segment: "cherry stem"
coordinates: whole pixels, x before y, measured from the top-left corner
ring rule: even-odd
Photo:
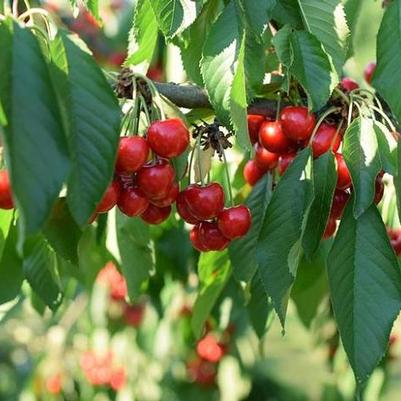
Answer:
[[[309,140],[308,146],[309,145],[312,143],[312,142],[317,132],[321,125],[328,116],[332,114],[337,113],[342,109],[338,107],[331,107],[322,114],[314,128],[314,129]]]
[[[276,121],[278,120],[280,115],[281,109],[281,94],[279,91],[278,94],[277,104],[276,117]]]
[[[132,98],[135,99],[134,102],[133,111],[134,115],[133,122],[133,134],[136,135],[138,134],[140,119],[141,110],[140,109],[140,101],[137,95],[138,93],[137,87],[135,79],[134,78],[133,91]]]
[[[145,100],[141,94],[138,94],[138,97],[140,101],[141,107],[143,111],[145,114],[147,122],[147,126],[148,125],[152,122],[151,117],[148,110],[147,105]]]
[[[192,184],[191,183],[191,175],[193,164],[195,152],[195,146],[192,150],[189,162],[188,179],[188,185]]]
[[[235,206],[234,205],[234,203],[232,189],[230,177],[229,169],[225,153],[224,149],[222,149],[222,154],[224,163],[224,167],[226,178],[228,191],[229,199],[231,207]]]
[[[351,96],[351,100],[349,105],[348,114],[348,118],[347,123],[348,127],[350,125],[352,120],[352,116],[354,101],[352,97]]]
[[[350,104],[350,100],[348,96],[341,90],[337,87],[333,90],[349,105]]]
[[[385,114],[383,110],[381,110],[375,106],[371,105],[370,107],[375,111],[380,114],[387,123],[392,131],[395,132],[397,131],[394,125],[389,117]]]
[[[197,157],[199,173],[200,176],[201,186],[204,186],[204,181],[202,165],[201,156],[201,136],[199,135],[196,142],[197,153]]]

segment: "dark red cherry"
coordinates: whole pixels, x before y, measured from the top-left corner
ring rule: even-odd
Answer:
[[[276,168],[277,164],[278,164],[279,154],[275,153],[273,153],[264,148],[261,144],[257,143],[256,143],[254,147],[255,149],[255,161],[257,165],[260,169],[264,171],[268,171],[273,169]]]
[[[350,173],[348,168],[342,155],[343,154],[336,153],[335,155],[337,163],[337,172],[338,176],[337,185],[337,189],[338,189],[344,190],[349,188],[353,185],[352,184]]]
[[[195,216],[199,221],[209,220],[217,217],[224,207],[225,197],[223,187],[218,183],[211,183],[202,187],[196,184],[190,185],[185,191],[185,198],[188,208],[194,217]]]
[[[172,166],[166,160],[160,160],[155,163],[149,163],[140,169],[137,174],[137,183],[139,187],[149,200],[159,200],[167,197],[174,182],[175,172]]]
[[[350,197],[350,196],[349,192],[341,190],[336,189],[334,195],[331,208],[330,217],[332,219],[337,220],[341,219],[343,212],[348,201]]]
[[[203,246],[209,250],[214,251],[220,251],[225,249],[230,244],[230,240],[225,237],[220,230],[216,222],[212,222],[202,221],[199,226],[199,238],[200,242]]]
[[[259,141],[263,146],[264,148],[273,153],[277,153],[281,154],[286,152],[290,149],[293,144],[286,135],[284,135],[281,122],[279,121],[265,121],[261,126],[259,132]]]
[[[349,77],[344,77],[341,81],[341,87],[342,87],[344,91],[349,92],[359,88],[359,84],[356,81]]]
[[[369,84],[371,84],[372,78],[376,68],[376,63],[372,62],[371,62],[367,64],[364,71],[364,77],[365,81]]]
[[[166,220],[169,216],[171,212],[171,206],[163,207],[165,208],[160,208],[154,205],[150,204],[149,204],[148,208],[141,214],[140,218],[149,224],[157,225],[160,224]]]
[[[177,211],[181,218],[186,222],[190,224],[195,224],[199,223],[199,220],[194,216],[192,214],[187,205],[187,203],[185,199],[185,193],[186,189],[178,194],[176,201],[176,205]]]
[[[177,182],[174,182],[168,194],[165,198],[158,200],[151,200],[150,202],[156,206],[161,207],[166,207],[172,205],[176,200],[179,193],[179,186]]]
[[[130,136],[128,137],[122,137],[120,140],[117,156],[116,166],[116,170],[119,172],[132,173],[138,171],[146,162],[148,158],[149,154],[149,146],[145,138],[138,136]]]
[[[132,188],[126,188],[121,191],[118,201],[117,205],[121,212],[130,217],[139,216],[147,209],[149,205],[149,201],[145,196],[140,189],[135,188],[131,187]]]
[[[337,129],[336,127],[326,123],[322,123],[318,129],[315,135],[312,140],[312,149],[314,158],[317,158],[331,149],[335,152],[337,151],[341,143],[342,139],[341,134],[337,133]]]
[[[290,153],[280,156],[277,169],[280,176],[284,175],[284,174],[288,168],[294,160],[296,156],[296,153]]]
[[[382,177],[378,176],[376,179],[375,184],[375,191],[374,202],[375,204],[379,204],[383,198],[384,194],[385,187],[383,182]]]
[[[0,173],[0,208],[3,209],[12,209],[14,206],[12,195],[12,191],[10,182],[8,172],[7,170],[1,170]]]
[[[218,227],[224,236],[229,239],[234,239],[242,237],[247,234],[251,226],[252,219],[251,214],[248,208],[243,205],[239,205],[239,206],[228,208],[224,210],[219,214],[218,219]]]
[[[265,173],[262,169],[259,168],[254,160],[250,160],[245,164],[244,168],[243,173],[245,180],[249,185],[253,186],[262,178]]]
[[[108,211],[114,207],[116,205],[121,191],[119,182],[115,179],[109,186],[104,194],[102,199],[98,205],[96,209],[97,214],[98,213],[104,213]]]
[[[327,223],[325,231],[323,235],[323,239],[327,239],[331,238],[334,234],[336,230],[337,226],[337,223],[335,219],[330,218]]]
[[[309,139],[312,133],[316,122],[314,113],[309,112],[308,108],[301,106],[287,106],[281,111],[280,118],[281,123],[283,132],[287,138],[293,141],[304,141]]]
[[[199,224],[197,224],[191,229],[189,237],[192,244],[194,248],[200,252],[207,252],[209,249],[202,244],[200,240],[199,233]]]
[[[171,158],[179,156],[185,151],[189,144],[189,132],[183,121],[177,118],[172,118],[162,121],[154,121],[149,127],[147,133],[147,137],[149,145],[155,153],[162,157]]]
[[[248,127],[249,137],[252,144],[254,144],[259,141],[258,140],[259,134],[259,130],[262,124],[265,120],[265,117],[260,115],[248,115],[247,117]]]

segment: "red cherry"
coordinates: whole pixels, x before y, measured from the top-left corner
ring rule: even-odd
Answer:
[[[390,241],[396,255],[399,256],[401,253],[401,233],[399,229],[398,230],[394,230],[388,229],[390,238]]]
[[[203,359],[212,363],[216,363],[220,361],[224,354],[223,348],[219,344],[213,335],[208,334],[198,342],[196,348],[198,356]]]
[[[172,205],[176,200],[179,193],[179,186],[177,182],[174,182],[167,196],[164,198],[160,200],[151,200],[150,202],[156,206],[161,207],[166,207]]]
[[[119,172],[132,173],[138,171],[146,162],[148,158],[149,152],[149,147],[148,143],[145,138],[138,136],[132,136],[128,137],[122,137],[120,140],[117,156],[116,166],[116,170]]]
[[[116,205],[121,191],[119,182],[115,180],[109,185],[102,199],[98,205],[96,211],[98,213],[104,213],[108,211],[114,207]]]
[[[337,185],[337,189],[341,189],[344,190],[350,188],[352,185],[351,177],[348,168],[342,155],[343,154],[336,153],[335,155],[337,163],[337,170],[338,176]]]
[[[249,160],[246,164],[244,168],[243,173],[245,180],[249,185],[254,186],[263,176],[265,172],[259,168],[254,160]]]
[[[0,208],[3,209],[11,209],[15,206],[14,205],[12,197],[12,193],[11,186],[8,173],[7,170],[1,170],[0,173]]]
[[[282,127],[282,123],[279,121],[265,121],[261,126],[259,132],[259,140],[263,147],[269,151],[275,153],[284,153],[288,151],[291,147],[292,143],[286,135],[285,137]]]
[[[125,173],[121,173],[116,175],[116,179],[119,181],[121,189],[124,189],[131,188],[136,186],[136,176],[135,174]]]
[[[138,327],[142,323],[145,310],[144,305],[140,304],[134,305],[130,305],[126,304],[125,306],[124,313],[124,319],[127,325],[135,327]]]
[[[216,364],[197,358],[187,363],[187,373],[190,378],[195,382],[200,385],[206,387],[213,386],[216,382],[217,371]]]
[[[331,149],[335,152],[337,151],[341,143],[342,139],[341,135],[337,132],[337,128],[333,126],[326,123],[322,123],[318,129],[315,135],[312,140],[312,149],[314,158],[317,158]]]
[[[349,77],[344,77],[341,81],[341,86],[346,92],[350,92],[354,90],[359,88],[359,84],[356,81]]]
[[[200,252],[207,252],[209,249],[205,246],[203,244],[200,240],[199,233],[199,224],[197,224],[191,229],[189,237],[192,244],[194,248]]]
[[[323,239],[327,239],[331,238],[334,234],[336,230],[337,226],[337,223],[335,219],[330,218],[327,223],[325,231],[323,235]]]
[[[121,212],[130,217],[138,216],[142,214],[146,210],[149,205],[149,201],[145,196],[139,189],[135,188],[127,188],[122,190],[117,203],[118,207],[121,211]]]
[[[376,63],[372,62],[371,62],[366,65],[364,72],[364,77],[365,81],[369,84],[371,84],[372,77],[375,71],[376,67]]]
[[[273,169],[277,167],[279,156],[277,153],[274,153],[270,152],[257,142],[254,147],[255,149],[255,162],[260,169],[264,171],[268,171]]]
[[[350,196],[349,192],[348,192],[341,190],[336,189],[334,195],[332,204],[331,208],[330,217],[332,219],[337,220],[341,219],[343,212],[348,201],[350,197]]]
[[[247,234],[250,228],[252,220],[251,214],[248,208],[243,205],[239,205],[239,206],[228,208],[224,210],[219,214],[218,219],[218,227],[224,236],[229,239],[234,239],[242,237]]]
[[[189,144],[189,132],[183,121],[177,118],[160,121],[155,121],[148,127],[147,136],[148,142],[153,151],[160,156],[168,158],[177,157],[185,151]]]
[[[375,184],[375,191],[374,202],[376,205],[380,203],[383,198],[385,189],[383,181],[381,177],[379,175],[376,179]]]
[[[178,194],[176,201],[176,205],[177,211],[181,218],[186,222],[190,224],[195,224],[199,223],[199,220],[194,217],[188,207],[185,198],[185,190]]]
[[[303,141],[309,139],[312,133],[316,123],[314,114],[309,112],[308,108],[301,106],[288,106],[283,109],[280,116],[282,127],[284,133],[290,140],[297,141]]]
[[[294,160],[296,156],[296,153],[289,153],[281,156],[280,156],[278,164],[278,171],[280,176],[284,175],[284,174],[290,165]]]
[[[220,251],[225,249],[230,244],[230,240],[225,237],[220,230],[216,222],[212,222],[202,221],[199,226],[199,238],[200,242],[203,246],[209,250],[214,251]]]
[[[142,213],[140,217],[146,222],[149,224],[153,224],[156,225],[160,224],[166,220],[169,216],[171,212],[171,206],[163,207],[165,208],[160,208],[151,204],[150,203],[147,209],[146,209],[144,213]]]
[[[149,163],[140,169],[137,174],[137,183],[139,187],[148,198],[152,200],[160,200],[168,196],[174,182],[175,172],[172,166],[168,162],[161,160],[155,164]]]
[[[191,185],[185,190],[185,198],[188,208],[192,214],[194,216],[199,220],[203,221],[212,219],[218,216],[223,209],[225,200],[224,191],[222,187],[219,183],[211,183],[203,187],[197,184]]]
[[[265,120],[265,117],[260,115],[248,115],[247,118],[248,126],[248,130],[251,143],[254,144],[258,142],[259,130],[262,124]]]

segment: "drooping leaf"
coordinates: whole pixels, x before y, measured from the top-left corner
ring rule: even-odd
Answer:
[[[273,19],[283,25],[288,24],[297,29],[301,29],[303,26],[303,22],[301,13],[298,5],[297,0],[278,0],[276,5],[273,10],[272,15]]]
[[[51,84],[48,68],[37,40],[31,31],[10,20],[0,24],[0,101],[7,120],[3,130],[3,141],[7,165],[10,172],[15,202],[20,214],[19,222],[21,231],[19,238],[21,246],[26,237],[37,233],[46,221],[57,198],[70,167],[67,152],[66,140],[54,91]]]
[[[277,53],[279,59],[282,64],[289,68],[293,64],[293,59],[292,50],[290,44],[290,36],[292,31],[291,26],[287,25],[280,29],[272,39],[272,43],[274,46]]]
[[[311,148],[307,148],[299,153],[282,178],[274,191],[270,202],[267,208],[259,236],[256,256],[259,267],[259,271],[263,284],[272,300],[275,309],[284,328],[286,313],[290,291],[296,274],[297,258],[294,254],[294,250],[301,237],[304,214],[310,207],[310,195],[312,187],[311,174],[307,167],[311,159]]]
[[[271,15],[277,3],[277,0],[262,0],[258,1],[250,0],[241,0],[245,13],[246,19],[253,22],[250,24],[250,28],[254,31],[254,33],[258,36],[262,35],[266,28],[271,17]]]
[[[119,122],[120,112],[117,100],[100,69],[90,55],[85,51],[69,36],[63,32],[59,32],[56,38],[51,44],[52,58],[55,68],[52,68],[53,80],[58,92],[58,99],[63,113],[64,121],[68,134],[69,147],[73,162],[72,173],[68,182],[67,202],[74,218],[80,226],[86,225],[112,178],[114,171],[114,165],[119,136]]]
[[[354,216],[356,218],[363,214],[373,202],[375,191],[375,180],[381,169],[381,164],[377,138],[374,131],[373,120],[360,117],[353,121],[347,130],[344,136],[343,155],[351,175],[355,195]]]
[[[375,121],[373,126],[376,135],[378,146],[378,150],[380,157],[381,165],[384,171],[394,176],[398,175],[397,174],[397,141],[389,130],[382,124],[376,121]]]
[[[344,8],[345,13],[347,22],[350,32],[348,39],[348,50],[347,59],[353,55],[353,40],[355,36],[356,29],[360,13],[362,5],[362,2],[359,0],[343,0]]]
[[[353,216],[352,201],[346,209],[331,251],[328,260],[328,273],[330,290],[333,308],[343,344],[356,377],[359,382],[365,382],[384,355],[387,349],[389,336],[393,323],[401,308],[401,276],[399,266],[380,215],[375,205],[370,206],[356,221]]]

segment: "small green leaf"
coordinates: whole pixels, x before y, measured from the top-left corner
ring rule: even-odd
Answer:
[[[245,12],[245,16],[248,21],[252,21],[252,24],[250,24],[250,28],[254,31],[255,35],[259,36],[262,35],[266,28],[271,17],[272,12],[276,5],[277,1],[275,0],[261,0],[257,1],[251,0],[241,0]]]
[[[398,315],[401,308],[401,276],[399,266],[380,215],[375,205],[366,210],[357,220],[353,219],[352,202],[350,202],[346,209],[331,251],[328,260],[328,273],[330,290],[333,308],[343,344],[356,377],[359,382],[365,382],[385,354],[388,346],[388,340],[393,323]]]
[[[303,23],[302,16],[298,5],[297,0],[278,0],[276,5],[274,9],[273,8],[272,18],[276,21],[283,25],[288,24],[297,29],[302,29]]]
[[[343,0],[344,8],[345,13],[347,22],[349,27],[350,33],[348,37],[348,51],[347,58],[351,57],[354,53],[353,44],[354,46],[353,40],[354,40],[357,24],[362,6],[362,2],[359,0]]]
[[[397,141],[392,134],[387,128],[386,126],[376,121],[374,123],[374,131],[375,131],[378,144],[378,149],[380,156],[381,164],[384,171],[394,176],[398,175],[397,174]]]
[[[280,29],[272,39],[272,43],[274,46],[280,61],[283,64],[288,68],[292,66],[293,60],[292,50],[290,44],[290,36],[292,32],[292,28],[288,25],[286,25]]]

